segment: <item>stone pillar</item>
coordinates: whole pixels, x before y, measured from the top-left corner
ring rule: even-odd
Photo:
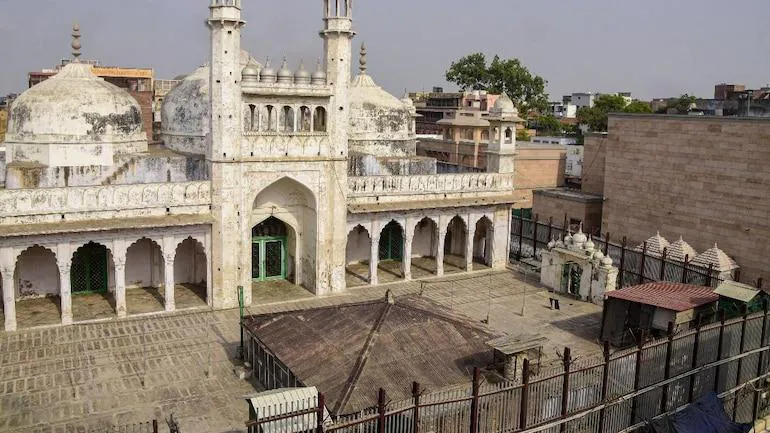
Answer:
[[[466,261],[465,268],[466,272],[469,272],[473,270],[473,256],[474,232],[473,227],[470,226],[470,217],[466,228],[465,263]]]
[[[5,320],[4,327],[5,331],[15,331],[17,327],[15,304],[14,268],[12,267],[3,266],[0,272],[2,272],[2,283],[4,316]]]
[[[175,253],[164,254],[164,259],[165,267],[164,272],[165,282],[164,286],[165,290],[164,295],[164,301],[165,311],[170,312],[175,311],[174,276],[174,265]]]
[[[407,232],[404,244],[403,249],[402,272],[405,280],[408,281],[412,279],[411,267],[412,255],[413,231],[412,229],[411,233]]]
[[[380,237],[379,232],[371,237],[370,252],[370,260],[369,267],[370,277],[369,279],[370,285],[378,285],[378,276],[379,254],[379,245]]]
[[[71,267],[71,262],[67,259],[70,257],[66,256],[64,257],[65,263],[59,262],[58,266],[60,274],[60,287],[61,309],[62,325],[71,325],[73,322],[72,307],[71,284],[71,277],[70,273]]]
[[[435,256],[436,260],[437,274],[439,277],[444,275],[444,255],[446,235],[446,226],[442,229],[440,225],[437,231],[438,231],[438,237],[437,248]]]
[[[113,244],[113,257],[115,284],[115,291],[116,313],[119,318],[125,318],[127,315],[126,292],[126,284],[125,280],[126,274],[126,258],[127,248],[123,239],[116,239]]]
[[[212,295],[213,297],[213,272],[212,265],[213,267],[211,252],[211,233],[207,230],[205,234],[205,243],[206,267],[207,303],[209,307],[213,307]],[[251,285],[244,288],[244,292],[248,292],[251,295]],[[251,305],[251,297],[249,295],[249,305]],[[246,297],[246,293],[244,293],[244,297]]]

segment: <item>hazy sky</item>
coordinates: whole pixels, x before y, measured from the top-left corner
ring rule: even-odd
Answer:
[[[554,101],[573,91],[632,91],[635,97],[648,98],[688,93],[706,97],[713,95],[713,85],[718,82],[735,82],[758,88],[770,82],[770,0],[557,0],[355,0],[354,25],[357,32],[354,53],[362,41],[367,43],[369,72],[380,85],[399,96],[405,88],[412,90],[430,89],[433,85],[445,85],[444,73],[452,60],[476,51],[518,58],[534,72],[549,81],[548,91]],[[100,60],[103,65],[155,67],[157,78],[168,78],[187,72],[208,61],[207,0],[0,0],[0,94],[26,89],[26,72],[54,66],[61,58],[68,57],[72,22],[79,21],[83,35],[83,58]],[[322,43],[317,34],[321,27],[322,0],[244,0],[244,18],[249,22],[244,31],[243,46],[262,62],[267,55],[277,60],[286,55],[294,69],[302,56],[309,68],[314,67],[316,57],[322,56]]]

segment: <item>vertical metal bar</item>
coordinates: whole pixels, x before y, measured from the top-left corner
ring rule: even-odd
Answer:
[[[724,310],[720,310],[719,313],[720,326],[718,342],[717,355],[717,361],[722,360],[722,356],[724,337],[724,333],[726,316]],[[717,365],[715,370],[715,374],[714,391],[719,393],[719,380],[721,365]]]
[[[745,346],[745,338],[748,319],[748,309],[747,304],[742,304],[741,308],[741,312],[743,317],[741,326],[740,349],[740,354],[744,353],[746,349]],[[741,382],[741,378],[743,366],[743,361],[744,357],[739,357],[738,362],[735,387]],[[735,419],[738,405],[738,393],[735,392],[733,402],[733,419]]]
[[[644,283],[644,272],[645,264],[647,253],[647,242],[645,241],[643,245],[642,253],[640,262],[640,266],[638,278],[638,284],[641,284],[640,285]]]
[[[700,314],[696,315],[695,324],[696,330],[693,348],[691,368],[693,370],[697,369],[698,363],[698,358],[701,335],[701,320],[702,318]],[[688,402],[692,403],[694,400],[695,390],[695,386],[697,375],[691,375],[690,378],[690,385],[689,389]]]
[[[670,378],[671,361],[673,349],[673,340],[675,328],[674,322],[669,322],[668,326],[667,335],[666,355],[664,369],[664,381]],[[670,387],[669,383],[662,387],[662,395],[660,407],[660,412],[661,414],[666,412],[668,407],[668,402]]]
[[[158,422],[157,420],[153,420],[152,423],[152,429],[153,433],[158,433]]]
[[[564,350],[563,359],[563,368],[564,368],[562,388],[561,414],[562,418],[566,417],[569,412],[569,401],[570,379],[570,369],[572,361],[570,348],[566,347]],[[565,422],[560,425],[560,432],[565,433],[566,431],[567,423]]]
[[[548,242],[552,241],[553,239],[553,216],[549,217],[548,228]]]
[[[623,287],[625,267],[625,253],[627,241],[627,237],[623,237],[621,247],[621,252],[619,272],[619,285],[618,283],[619,289]]]
[[[412,392],[414,409],[413,410],[413,424],[412,433],[419,433],[420,421],[420,386],[418,382],[413,382]]]
[[[244,290],[243,286],[237,286],[238,294],[240,326],[240,343],[239,356],[240,360],[244,361],[244,329],[243,331],[244,323]]]
[[[479,404],[480,371],[479,367],[475,367],[473,374],[472,395],[471,408],[470,433],[478,433]]]
[[[685,257],[683,265],[682,278],[681,283],[686,284],[688,279],[688,268],[690,259],[689,255],[685,255]]]
[[[604,343],[603,353],[604,357],[602,382],[601,399],[602,404],[606,403],[608,394],[610,367],[609,369],[610,360],[610,352],[611,348],[609,340],[605,340]],[[606,406],[602,406],[599,415],[599,432],[604,431],[604,421],[606,414]]]
[[[520,261],[522,252],[523,236],[524,221],[523,214],[520,218],[519,223],[520,221],[519,228],[519,246],[517,254],[517,260]]]
[[[709,265],[707,277],[706,281],[706,285],[707,287],[711,287],[712,283],[712,278],[714,267],[713,263],[710,263]]]
[[[638,390],[641,377],[641,373],[643,354],[643,349],[645,338],[645,333],[643,329],[639,334],[637,342],[636,360],[635,365],[634,388],[633,386],[634,391]],[[636,424],[636,414],[638,401],[638,397],[632,398],[631,417],[631,424]]]
[[[768,318],[768,313],[770,305],[769,300],[765,299],[763,301],[763,310],[762,327],[759,347],[763,349],[766,345],[766,333]],[[765,355],[765,351],[759,352],[756,377],[762,376],[763,371],[763,367]],[[754,419],[758,419],[759,404],[760,400],[759,393],[754,392],[754,407],[753,411]]]
[[[385,390],[380,387],[378,394],[378,416],[377,433],[385,433],[386,406],[385,397]]]
[[[659,276],[659,281],[664,281],[665,279],[665,270],[667,254],[667,248],[664,248],[662,253],[660,269]]]
[[[318,404],[316,417],[317,419],[316,433],[324,433],[324,427],[325,405],[325,398],[324,394],[320,393],[318,395]]]
[[[519,429],[522,430],[526,429],[527,424],[529,397],[529,387],[530,373],[529,360],[525,359],[523,362],[522,377],[521,400],[519,425]]]
[[[763,282],[763,278],[761,277],[759,278],[758,279],[756,285],[757,289],[762,289]]]
[[[610,233],[608,232],[605,237],[604,254],[606,256],[608,256],[610,239]]]
[[[536,256],[537,246],[537,236],[538,228],[539,214],[536,214],[534,219],[533,222],[534,227],[533,230],[533,257]]]

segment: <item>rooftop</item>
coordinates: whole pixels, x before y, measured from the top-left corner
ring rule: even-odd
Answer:
[[[532,192],[535,194],[559,198],[583,203],[602,202],[604,200],[603,196],[584,192],[579,190],[566,188],[556,188],[552,189],[539,189]]]
[[[712,288],[679,283],[655,282],[625,288],[607,293],[607,297],[656,307],[679,312],[685,311],[718,301],[719,297]]]

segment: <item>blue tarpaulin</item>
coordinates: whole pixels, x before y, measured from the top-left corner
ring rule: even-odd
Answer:
[[[713,391],[698,400],[677,414],[673,418],[672,423],[677,433],[748,433],[752,426],[745,424],[739,424],[732,421],[726,414],[722,403]]]

